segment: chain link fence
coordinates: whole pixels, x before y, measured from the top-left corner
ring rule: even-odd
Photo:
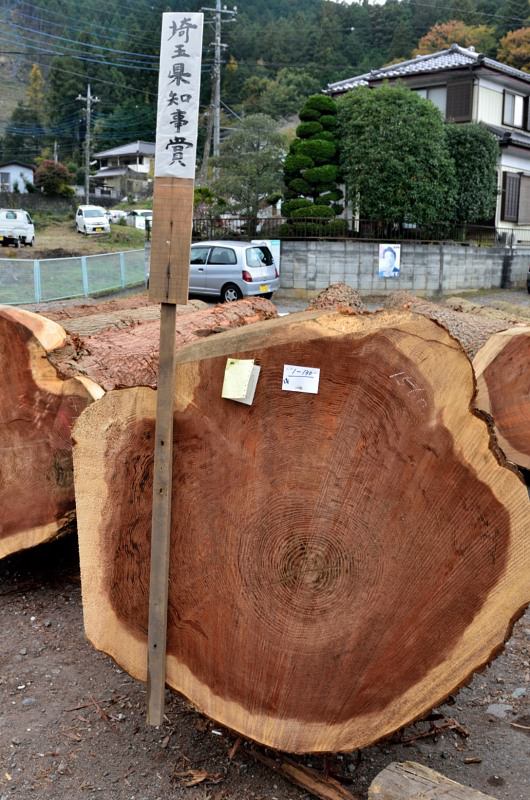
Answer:
[[[87,296],[144,284],[146,279],[145,251],[141,249],[89,256],[48,259],[0,259],[0,303],[17,305]]]

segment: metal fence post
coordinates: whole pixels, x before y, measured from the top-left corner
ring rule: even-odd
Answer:
[[[121,280],[121,284],[122,288],[125,288],[125,266],[124,253],[123,251],[119,253],[120,266]]]
[[[40,264],[39,260],[35,259],[33,263],[34,267],[34,290],[35,302],[40,303],[42,299],[41,292],[41,283]]]
[[[88,296],[89,292],[88,277],[87,264],[86,257],[81,257],[81,267],[82,275],[83,291],[85,296]]]

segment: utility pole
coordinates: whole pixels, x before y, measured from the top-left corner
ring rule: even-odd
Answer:
[[[85,147],[85,203],[89,205],[89,200],[90,188],[89,184],[90,170],[90,148],[91,126],[91,108],[93,103],[99,102],[99,98],[91,96],[91,87],[88,83],[86,98],[79,94],[76,100],[85,101],[86,103],[86,124]]]
[[[54,143],[54,162],[57,163],[58,161],[58,153],[57,140],[55,140]]]
[[[214,59],[212,81],[212,90],[211,101],[207,123],[207,132],[201,174],[201,183],[206,181],[210,146],[210,138],[213,130],[213,155],[218,157],[220,141],[221,82],[221,52],[228,46],[222,43],[221,38],[222,14],[229,16],[224,22],[235,22],[235,17],[237,13],[237,6],[233,6],[233,10],[228,10],[225,6],[221,8],[221,0],[216,0],[216,8],[202,8],[201,11],[212,13],[214,18],[206,21],[214,25]]]

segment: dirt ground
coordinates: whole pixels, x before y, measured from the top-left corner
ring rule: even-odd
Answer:
[[[166,723],[159,729],[147,727],[145,685],[129,677],[107,656],[95,650],[84,636],[76,536],[71,534],[54,543],[29,550],[0,562],[0,629],[3,633],[0,660],[0,799],[68,800],[93,795],[114,800],[221,800],[251,798],[258,800],[297,800],[309,796],[254,760],[249,743],[242,743],[231,760],[228,753],[238,737],[203,717],[173,691],[166,690]],[[517,623],[503,653],[490,666],[429,719],[402,730],[388,740],[362,751],[329,757],[311,756],[297,759],[319,770],[326,768],[354,794],[363,798],[373,777],[391,761],[414,760],[502,800],[527,800],[530,795],[530,644],[530,611]],[[184,784],[202,775],[204,780],[193,787]],[[437,735],[423,735],[437,726]],[[481,759],[476,763],[466,763],[468,758]]]
[[[35,247],[2,248],[0,255],[1,258],[40,259],[90,255],[132,249],[143,249],[145,238],[145,232],[126,226],[111,224],[110,234],[95,234],[87,236],[77,233],[74,220],[65,219],[61,222],[53,222],[49,224],[36,224],[35,238],[36,242]]]
[[[166,723],[159,729],[146,726],[146,687],[123,672],[110,657],[95,650],[84,636],[77,543],[73,533],[56,542],[23,552],[0,562],[0,800],[70,800],[93,796],[111,800],[247,800],[299,800],[310,797],[252,758],[252,743],[243,742],[231,753],[238,736],[203,717],[173,691],[166,690]],[[376,774],[392,761],[415,760],[500,800],[527,800],[530,796],[530,610],[517,622],[502,654],[467,686],[426,719],[365,750],[330,757],[310,756],[295,759],[320,771],[326,770],[359,798],[365,798],[369,784]],[[527,304],[528,294],[510,293],[509,301]]]

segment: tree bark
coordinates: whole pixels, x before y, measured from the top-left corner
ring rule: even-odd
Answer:
[[[419,314],[398,310],[370,314],[305,312],[189,344],[176,355],[173,497],[168,620],[167,681],[204,713],[242,735],[272,747],[293,752],[347,751],[373,743],[437,706],[498,652],[528,598],[529,506],[525,485],[516,471],[501,464],[486,422],[470,409],[475,386],[471,364],[459,345],[442,326]],[[74,455],[85,625],[88,638],[137,678],[145,679],[155,393],[146,387],[109,393],[82,414],[76,425]],[[252,407],[220,398],[227,357],[254,358],[262,367]],[[282,390],[285,364],[321,369],[317,394]]]
[[[71,436],[73,423],[85,407],[95,399],[101,398],[105,390],[136,385],[156,386],[158,359],[159,325],[157,320],[141,322],[147,311],[151,316],[155,307],[142,308],[138,313],[126,311],[70,320],[70,324],[78,330],[90,330],[91,336],[68,335],[58,323],[28,311],[2,306],[0,310],[0,365],[2,376],[0,395],[0,498],[0,558],[48,540],[69,529],[75,515]],[[252,298],[237,303],[211,307],[199,312],[185,314],[177,318],[176,338],[178,347],[201,336],[276,316],[273,304],[262,298]]]
[[[530,326],[517,326],[493,335],[479,350],[473,360],[477,384],[476,406],[492,416],[498,442],[506,456],[510,461],[530,471]]]
[[[460,343],[472,360],[477,352],[492,335],[513,326],[518,323],[507,318],[491,318],[469,313],[464,314],[460,312],[418,297],[407,291],[400,290],[390,294],[385,301],[385,308],[404,308],[427,316],[443,325]]]

